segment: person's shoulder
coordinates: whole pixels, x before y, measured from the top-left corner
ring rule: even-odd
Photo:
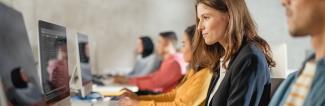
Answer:
[[[151,54],[145,57],[139,59],[141,59],[145,60],[146,59],[151,59],[155,58],[155,54]]]
[[[201,69],[196,73],[199,74],[203,76],[210,76],[211,75],[212,77],[213,73],[210,69],[207,68],[203,68]]]
[[[211,76],[212,78],[213,72],[211,71],[207,68],[203,68],[201,69],[197,71],[196,71],[192,69],[189,70],[187,74],[188,74],[188,77],[192,77],[194,79],[209,79],[210,81]]]
[[[181,53],[176,53],[172,55],[167,59],[170,61],[176,62],[179,63],[183,62],[183,57]]]
[[[170,56],[175,59],[179,59],[183,57],[183,54],[181,53],[176,53]]]
[[[48,62],[49,66],[54,65],[54,66],[59,65],[66,64],[66,61],[57,59],[53,59]]]
[[[197,72],[206,73],[211,73],[213,71],[209,71],[211,70],[207,68],[203,68],[201,69]],[[194,70],[193,69],[193,71],[194,71]]]
[[[239,53],[243,54],[252,55],[257,55],[262,53],[262,50],[261,49],[257,47],[256,43],[244,43],[240,49]]]
[[[260,62],[266,61],[265,56],[261,49],[257,47],[255,43],[245,43],[240,49],[238,52],[237,57],[235,58],[239,58],[241,60],[247,60],[262,61]]]
[[[193,69],[191,69],[187,72],[189,73],[194,72],[192,73],[199,74],[203,74],[212,73],[212,71],[211,71],[207,68],[202,68],[196,71]]]
[[[237,73],[238,69],[246,68],[250,67],[252,68],[253,66],[256,70],[254,71],[260,70],[264,70],[262,71],[257,71],[261,74],[267,74],[269,70],[267,61],[266,60],[264,53],[253,43],[247,43],[243,45],[242,46],[239,51],[238,51],[236,56],[230,62],[230,64],[231,66],[229,70],[233,70],[233,72]]]
[[[151,54],[151,55],[145,57],[137,58],[136,62],[139,63],[147,63],[152,61],[152,59],[153,61],[155,57],[153,57],[155,56]]]
[[[48,64],[52,65],[50,64],[55,64],[59,62],[57,59],[51,59],[53,60],[49,60],[48,63]]]
[[[287,76],[286,80],[287,79],[291,79],[297,77],[299,73],[299,71],[296,71],[291,73]]]

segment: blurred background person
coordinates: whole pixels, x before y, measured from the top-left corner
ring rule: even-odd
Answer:
[[[315,52],[308,58],[304,61],[303,65],[300,70],[290,74],[277,90],[272,99],[269,106],[325,106],[325,98],[324,94],[325,88],[325,29],[325,0],[282,0],[282,3],[285,8],[287,17],[289,31],[292,37],[302,37],[311,36],[311,44]]]
[[[133,77],[137,77],[146,75],[158,69],[160,65],[160,61],[159,57],[156,56],[154,52],[154,44],[152,40],[149,36],[142,36],[138,38],[136,42],[136,49],[135,51],[137,56],[136,60],[135,65],[134,64],[132,71],[126,76]]]
[[[169,31],[171,32],[163,32],[159,34],[159,37],[157,49],[158,53],[163,59],[161,65],[158,70],[155,71],[155,72],[145,76],[140,77],[128,78],[119,79],[115,79],[115,82],[120,83],[129,84],[138,86],[140,90],[138,93],[140,95],[150,94],[155,93],[166,92],[176,87],[182,77],[182,72],[185,71],[185,63],[182,57],[182,55],[176,52],[177,37],[175,32]]]
[[[161,61],[160,57],[156,56],[156,55],[154,52],[154,44],[152,40],[149,36],[142,36],[138,38],[136,42],[136,47],[135,51],[136,55],[136,61],[130,73],[129,72],[126,76],[122,76],[118,75],[113,77],[116,79],[123,80],[123,79],[135,77],[139,77],[144,76],[155,71],[159,68]]]
[[[157,95],[137,96],[137,95],[129,91],[126,92],[121,99],[120,98],[119,104],[123,106],[139,106],[137,105],[144,106],[160,105],[173,106],[200,106],[204,105],[204,100],[205,102],[206,95],[212,75],[212,71],[211,71],[206,68],[200,67],[193,67],[198,69],[199,70],[195,71],[191,68],[189,68],[189,71],[184,78],[180,84],[174,89],[166,93],[161,94]],[[190,63],[192,58],[192,46],[191,46],[193,39],[194,34],[196,29],[195,25],[192,25],[187,28],[183,36],[183,46],[182,50],[184,59],[186,62]],[[200,62],[198,65],[199,66]]]

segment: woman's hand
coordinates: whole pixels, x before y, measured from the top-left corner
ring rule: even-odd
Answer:
[[[120,106],[139,106],[139,96],[138,98],[137,94],[134,93],[128,89],[125,88],[121,91],[125,92],[121,95],[121,98],[118,103],[119,105]]]
[[[126,88],[124,88],[123,90],[122,88],[123,94],[122,93],[121,97],[128,97],[134,100],[139,100],[139,99],[138,95],[133,92],[130,90]]]
[[[118,102],[118,106],[139,106],[139,100],[132,99],[128,97],[124,96],[123,97],[122,96]]]

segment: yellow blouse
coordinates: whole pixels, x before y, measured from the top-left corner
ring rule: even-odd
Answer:
[[[188,74],[183,78],[185,78],[180,85],[171,91],[163,94],[156,95],[140,96],[140,106],[199,106],[204,105],[204,103],[208,89],[212,75],[211,71],[207,69],[203,69],[198,72],[193,71],[195,70],[190,70]]]

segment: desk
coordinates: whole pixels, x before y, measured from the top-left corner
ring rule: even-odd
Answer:
[[[102,101],[98,101],[94,100],[95,101],[89,100],[84,100],[78,99],[76,96],[75,98],[73,97],[71,98],[71,102],[72,106],[117,106],[117,103],[118,101],[111,100],[111,97],[114,96],[118,96],[122,94],[121,90],[124,88],[126,88],[134,92],[136,92],[140,89],[137,86],[133,85],[121,84],[117,84],[112,83],[108,84],[105,84],[105,86],[100,86],[94,85],[92,86],[92,90],[93,92],[97,92],[104,96],[104,99]]]
[[[124,92],[120,91],[124,88],[126,88],[134,92],[136,92],[140,89],[138,87],[134,85],[118,84],[110,84],[103,86],[99,86],[93,85],[93,91],[96,92],[97,92],[103,95],[104,96],[118,96],[122,94]]]
[[[110,100],[110,97],[106,97],[103,101],[97,101],[83,100],[72,98],[71,101],[71,106],[117,106],[118,101]]]

